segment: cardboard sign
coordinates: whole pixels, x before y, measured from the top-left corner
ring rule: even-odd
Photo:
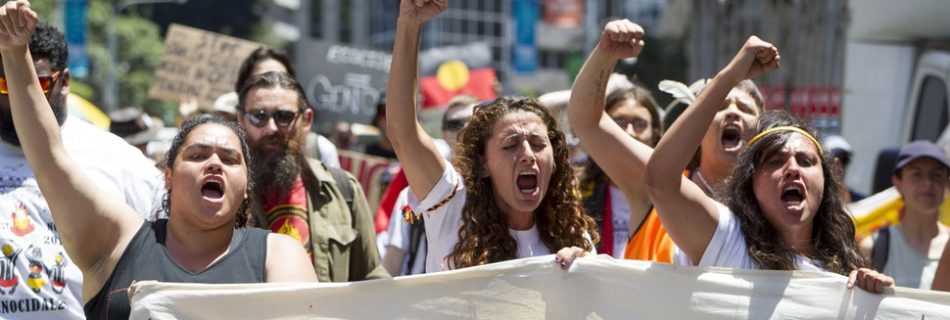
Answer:
[[[252,51],[265,45],[245,40],[172,23],[166,36],[160,66],[156,69],[153,81],[149,91],[149,98],[177,102],[183,96],[195,96],[198,100],[199,106],[211,106],[218,96],[234,90],[234,85],[241,64]]]

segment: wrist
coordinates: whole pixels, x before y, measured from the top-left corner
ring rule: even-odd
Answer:
[[[28,48],[28,44],[24,44],[20,45],[15,45],[7,47],[0,47],[0,52],[4,55],[20,53],[24,52]]]
[[[744,76],[735,70],[730,65],[725,68],[719,71],[713,78],[719,80],[717,81],[731,86],[735,86],[744,80]]]
[[[409,28],[409,30],[421,30],[422,27],[425,22],[421,22],[416,20],[409,19],[401,16],[397,19],[397,27],[400,28]]]

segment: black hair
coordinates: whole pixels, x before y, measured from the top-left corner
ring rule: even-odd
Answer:
[[[34,60],[43,58],[50,59],[52,70],[57,71],[63,71],[68,65],[68,50],[64,35],[58,30],[47,23],[42,22],[37,25],[33,34],[30,39],[29,46],[31,54]]]
[[[285,51],[278,49],[266,47],[260,47],[251,53],[243,62],[239,70],[238,76],[235,83],[235,92],[240,92],[246,81],[248,81],[257,65],[262,62],[268,60],[274,60],[280,62],[286,68],[287,72],[292,78],[296,78],[295,70],[289,57]]]
[[[302,87],[291,74],[271,71],[261,74],[252,76],[245,82],[243,87],[238,92],[239,95],[238,112],[244,112],[246,106],[248,93],[255,88],[279,88],[291,90],[298,94],[298,109],[301,111],[306,110],[309,106]]]

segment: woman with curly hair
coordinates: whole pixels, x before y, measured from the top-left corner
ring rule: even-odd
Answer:
[[[458,135],[456,153],[451,164],[444,161],[416,119],[416,92],[419,39],[424,22],[433,18],[447,6],[446,0],[423,1],[403,0],[400,9],[387,92],[387,127],[412,192],[414,213],[424,216],[428,246],[426,272],[466,267],[558,252],[556,260],[565,268],[576,257],[593,250],[597,237],[593,220],[584,214],[570,160],[569,149],[563,134],[558,130],[554,119],[542,105],[531,99],[500,99],[478,108],[469,122]]]
[[[248,150],[243,131],[235,123],[214,117],[188,121],[174,140],[163,169],[167,194],[165,205],[169,218],[149,223],[120,199],[97,187],[65,150],[57,121],[39,83],[36,67],[30,57],[28,44],[38,19],[26,0],[20,0],[0,7],[0,15],[20,23],[0,28],[0,53],[9,91],[9,105],[25,156],[47,201],[66,252],[83,273],[82,294],[85,300],[84,313],[90,319],[128,318],[130,310],[128,288],[133,280],[153,280],[170,282],[219,283],[245,283],[291,281],[315,281],[316,277],[305,251],[290,237],[244,228],[251,186],[248,180]]]
[[[646,170],[646,181],[651,196],[664,226],[682,254],[677,256],[677,263],[752,269],[827,271],[845,275],[850,273],[849,287],[855,284],[868,291],[882,292],[884,286],[893,286],[893,279],[867,268],[867,262],[860,256],[854,238],[854,227],[841,199],[841,183],[832,172],[830,155],[822,150],[813,132],[802,123],[782,113],[770,113],[759,120],[757,134],[749,139],[746,147],[739,155],[721,203],[710,197],[697,186],[680,176],[721,104],[739,82],[760,75],[779,66],[780,55],[774,46],[753,36],[748,40],[729,65],[719,72],[696,100],[671,127],[649,160]]]

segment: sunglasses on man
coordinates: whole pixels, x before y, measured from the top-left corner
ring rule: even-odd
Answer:
[[[268,112],[262,109],[255,109],[257,110],[245,111],[243,112],[252,125],[259,128],[266,126],[270,119],[272,118],[277,126],[282,127],[287,127],[292,125],[300,114],[299,112],[287,110],[279,110],[272,112]]]
[[[38,77],[39,82],[43,93],[48,94],[57,78],[58,72],[57,72],[52,75],[48,76],[42,76]],[[9,91],[7,83],[7,80],[5,76],[0,76],[0,94],[4,95],[8,95]]]

